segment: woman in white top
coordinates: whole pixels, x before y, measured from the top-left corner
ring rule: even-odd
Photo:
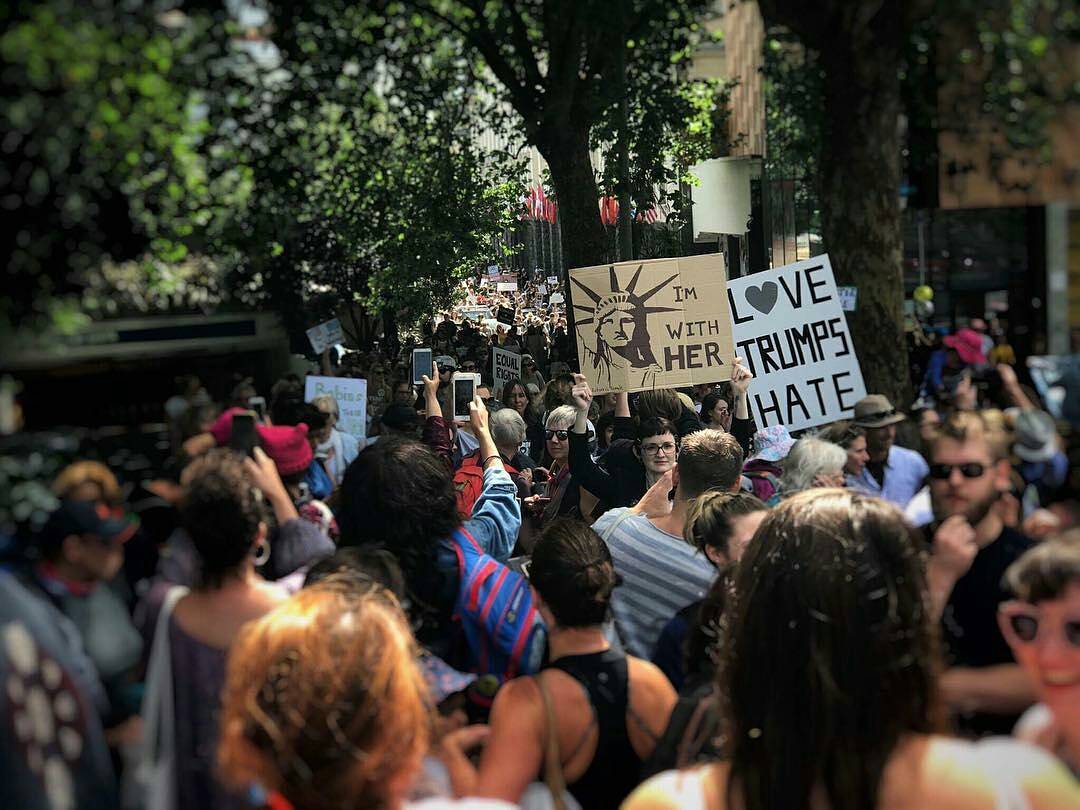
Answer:
[[[1059,764],[1038,749],[1009,741],[973,744],[941,736],[941,707],[936,683],[937,647],[919,548],[897,508],[883,501],[846,490],[828,489],[793,495],[768,515],[748,547],[735,573],[734,598],[726,616],[726,643],[718,677],[725,702],[724,761],[695,769],[662,774],[641,786],[623,805],[625,810],[704,808],[711,810],[763,810],[767,808],[840,810],[966,808],[1080,808],[1080,788]]]

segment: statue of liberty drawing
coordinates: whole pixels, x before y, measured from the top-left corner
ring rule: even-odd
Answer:
[[[570,278],[593,302],[593,306],[574,304],[574,309],[587,313],[590,317],[575,321],[575,328],[595,324],[596,351],[584,346],[585,356],[592,359],[592,365],[597,374],[598,391],[623,390],[628,387],[654,387],[656,374],[662,372],[652,350],[647,320],[650,314],[682,311],[676,308],[648,306],[648,301],[680,277],[675,273],[646,292],[638,293],[636,287],[644,265],[640,265],[624,291],[620,289],[615,267],[610,265],[610,293],[603,295],[587,288],[576,278]]]

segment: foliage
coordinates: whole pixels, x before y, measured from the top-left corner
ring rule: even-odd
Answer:
[[[104,255],[124,260],[148,249],[163,260],[182,261],[190,244],[211,240],[229,211],[243,205],[250,188],[250,176],[226,155],[208,151],[209,122],[200,113],[203,102],[199,88],[212,61],[200,25],[170,25],[176,18],[156,17],[148,6],[134,5],[121,10],[109,4],[53,0],[7,7],[0,49],[5,66],[0,121],[5,134],[0,182],[5,223],[3,245],[10,297],[6,297],[4,318],[18,325],[45,326],[56,297],[76,292]]]
[[[474,65],[449,43],[428,37],[408,19],[393,18],[334,3],[313,3],[278,20],[283,59],[271,82],[266,74],[255,74],[247,106],[239,116],[252,136],[252,164],[257,192],[247,217],[250,231],[258,235],[240,271],[255,288],[264,282],[285,314],[310,322],[331,312],[301,311],[287,301],[354,302],[367,311],[410,320],[449,301],[459,279],[500,258],[498,240],[523,190],[512,178],[520,176],[520,167],[507,151],[481,151],[475,137],[492,115],[492,104]],[[405,69],[384,55],[405,47],[427,55]]]

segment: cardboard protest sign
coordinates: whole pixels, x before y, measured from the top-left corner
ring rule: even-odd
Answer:
[[[730,281],[727,288],[736,355],[742,358],[755,377],[749,390],[749,405],[759,428],[783,423],[791,432],[852,416],[854,404],[867,394],[827,254],[817,257]]]
[[[502,390],[504,383],[510,380],[520,378],[521,372],[521,355],[501,348],[493,347],[493,365],[492,370],[496,397],[501,397]]]
[[[362,440],[366,437],[367,417],[367,381],[362,379],[308,375],[305,380],[305,402],[311,402],[316,396],[330,395],[337,401],[340,413],[337,428]]]
[[[717,382],[730,378],[733,355],[731,324],[728,308],[724,259],[719,253],[709,255],[623,263],[570,270],[574,316],[580,366],[594,392],[635,391]]]
[[[499,282],[497,285],[497,292],[514,292],[518,289],[516,280],[511,282]]]
[[[344,336],[339,319],[335,318],[306,330],[307,336],[315,353],[320,354],[329,346],[333,346],[344,342]]]

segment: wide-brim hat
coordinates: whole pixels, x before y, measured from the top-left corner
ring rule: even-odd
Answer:
[[[865,428],[881,428],[904,421],[905,415],[897,411],[888,398],[883,395],[867,395],[855,404],[854,411],[854,421],[856,425]]]
[[[749,460],[759,459],[770,462],[778,462],[786,458],[794,443],[786,426],[782,425],[776,425],[758,430],[753,437],[752,444],[753,454]]]
[[[1023,461],[1035,463],[1048,461],[1054,457],[1058,451],[1057,433],[1053,418],[1047,413],[1037,410],[1022,410],[1016,418],[1014,453]]]

